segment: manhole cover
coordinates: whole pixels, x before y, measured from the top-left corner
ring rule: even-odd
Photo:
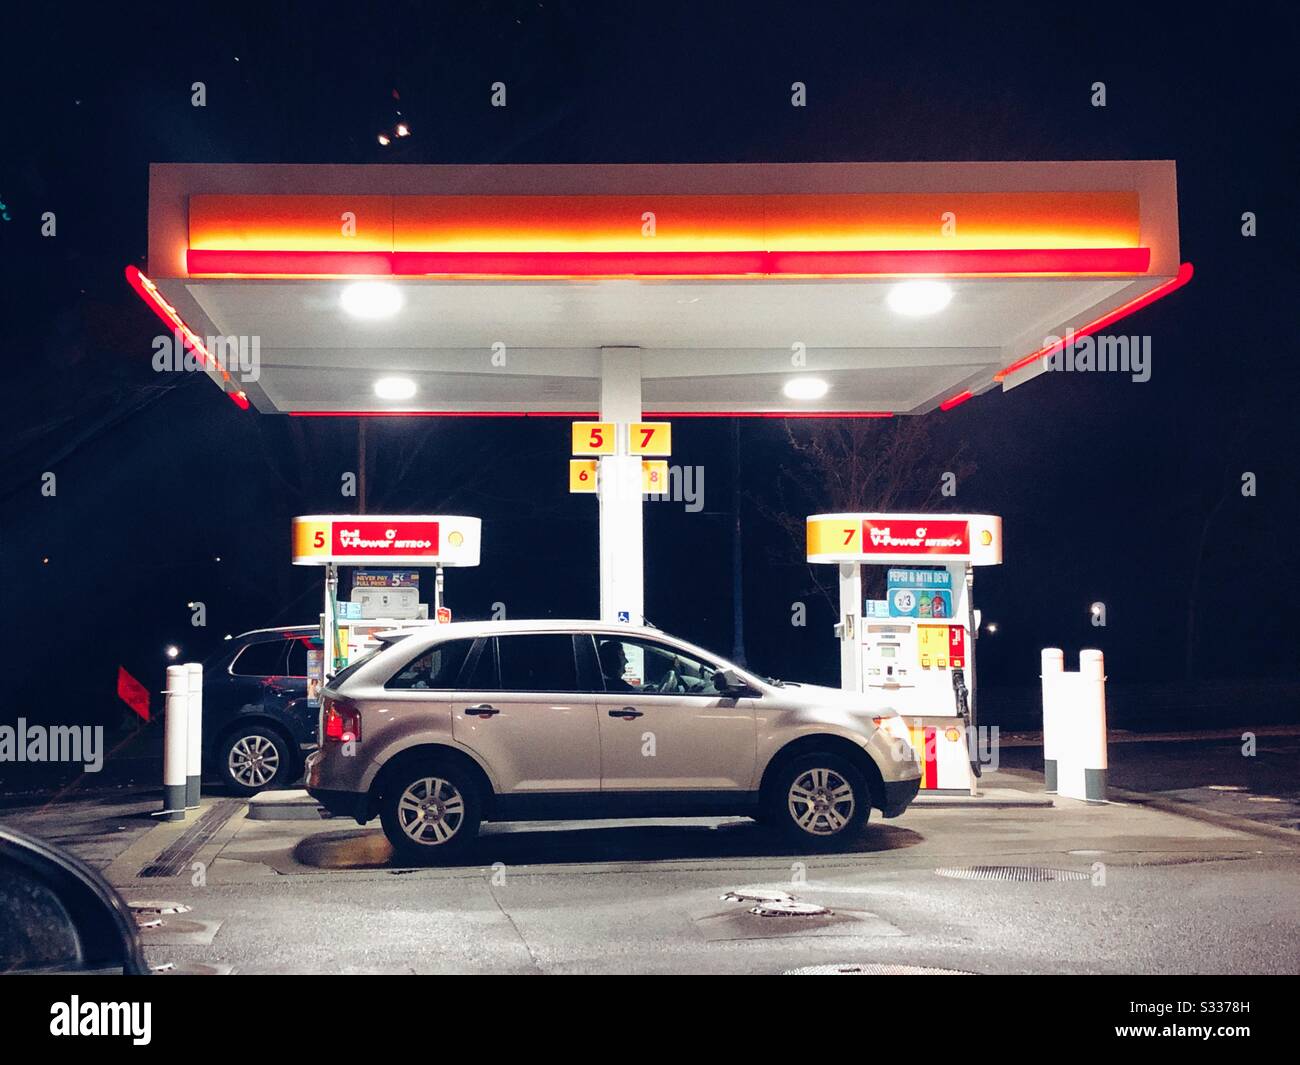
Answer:
[[[845,964],[830,964],[807,966],[785,971],[782,975],[876,975],[881,976],[904,975],[976,975],[967,971],[899,964],[879,963],[849,963]]]
[[[943,868],[936,869],[937,875],[954,879],[988,881],[1042,882],[1055,881],[1089,881],[1092,875],[1090,872],[1029,866],[973,866],[969,867]]]
[[[750,908],[749,913],[762,917],[804,917],[830,915],[834,912],[825,907],[815,904],[797,901],[793,899],[785,899],[766,902],[762,902]]]
[[[740,888],[727,892],[719,897],[723,901],[761,903],[792,902],[795,898],[788,892],[777,889],[753,888]]]
[[[157,900],[138,900],[127,903],[129,907],[137,916],[138,920],[140,916],[177,914],[189,912],[191,907],[180,902]]]

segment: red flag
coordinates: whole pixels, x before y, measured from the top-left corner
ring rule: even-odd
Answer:
[[[124,667],[119,666],[117,681],[117,694],[137,715],[147,722],[150,718],[149,702],[150,698],[148,689],[131,675]]]

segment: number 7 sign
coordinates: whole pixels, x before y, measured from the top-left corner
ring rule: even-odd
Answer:
[[[636,455],[671,456],[671,422],[647,422],[645,423],[630,423],[629,428],[629,453]]]

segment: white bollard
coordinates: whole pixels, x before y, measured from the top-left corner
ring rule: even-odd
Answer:
[[[167,684],[165,697],[163,786],[164,790],[162,819],[168,821],[182,820],[185,815],[186,784],[188,751],[187,744],[189,697],[188,668],[182,664],[167,667]]]
[[[201,664],[191,662],[185,666],[188,680],[187,764],[185,805],[187,809],[197,809],[200,804],[200,788],[202,765],[202,704],[203,668]]]
[[[1050,648],[1041,650],[1041,674],[1043,721],[1043,739],[1045,790],[1050,794],[1058,791],[1058,766],[1060,757],[1062,722],[1060,712],[1060,687],[1064,672],[1064,657],[1062,649]]]
[[[1100,650],[1084,650],[1080,652],[1079,696],[1076,702],[1078,719],[1075,730],[1076,741],[1079,745],[1078,756],[1083,771],[1085,800],[1091,802],[1104,802],[1107,798],[1108,763],[1104,657]]]

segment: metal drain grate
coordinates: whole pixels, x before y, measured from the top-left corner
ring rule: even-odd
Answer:
[[[241,800],[227,799],[218,801],[206,811],[183,834],[167,847],[147,866],[139,872],[138,878],[170,877],[178,875],[188,864],[190,860],[244,804]]]
[[[968,867],[940,868],[935,870],[937,875],[955,879],[985,881],[1039,882],[1060,881],[1091,881],[1092,873],[1085,871],[1056,869],[1047,867],[1027,866],[972,866]]]
[[[845,963],[807,966],[785,971],[782,975],[872,975],[883,976],[906,975],[976,975],[967,971],[900,964],[878,963]]]

